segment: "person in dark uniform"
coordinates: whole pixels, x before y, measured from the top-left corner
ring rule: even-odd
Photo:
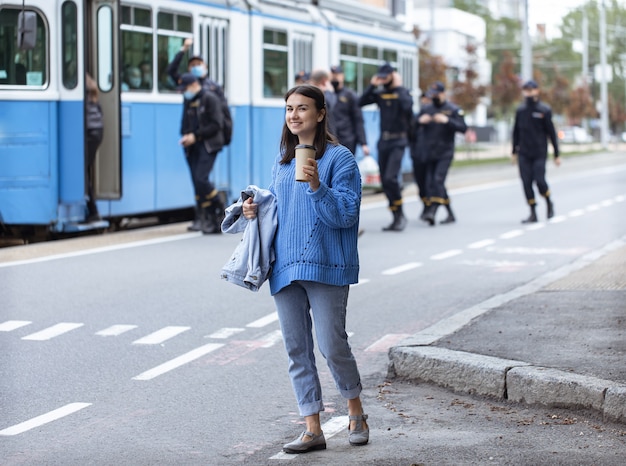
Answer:
[[[417,139],[427,161],[426,172],[426,180],[430,204],[423,215],[423,219],[433,226],[435,222],[437,209],[441,204],[446,207],[448,215],[441,223],[452,223],[456,221],[450,205],[450,201],[445,186],[446,177],[454,156],[455,142],[455,132],[464,133],[467,129],[462,109],[446,100],[445,86],[439,81],[431,85],[427,93],[431,100],[430,104],[421,109],[417,117],[419,134]]]
[[[218,233],[221,231],[218,213],[224,211],[224,206],[217,190],[209,179],[210,174],[218,154],[223,146],[223,115],[219,98],[213,93],[204,89],[197,77],[190,73],[185,73],[180,79],[179,90],[183,91],[184,103],[180,143],[184,148],[187,162],[190,169],[198,209],[200,213],[200,221],[199,230],[206,234]]]
[[[420,142],[420,133],[423,132],[420,128],[416,117],[412,121],[412,126],[410,140],[410,149],[413,169],[414,179],[418,188],[418,197],[424,205],[419,219],[423,220],[428,208],[430,204],[430,196],[428,192],[426,180],[427,168],[427,162],[424,151]],[[425,91],[420,95],[420,109],[432,103]]]
[[[401,85],[401,78],[389,63],[384,63],[372,78],[370,84],[358,101],[360,106],[376,103],[380,110],[380,137],[378,143],[378,160],[383,190],[388,200],[389,208],[394,216],[391,224],[383,228],[384,231],[402,231],[406,226],[407,220],[403,213],[403,204],[401,188],[399,179],[403,155],[408,143],[408,133],[411,120],[413,100],[408,90]]]
[[[344,72],[341,66],[331,66],[330,83],[334,89],[335,99],[335,104],[332,117],[334,123],[335,137],[355,155],[357,146],[361,147],[364,156],[369,156],[369,148],[367,144],[363,116],[358,97],[354,91],[344,86],[345,78]]]
[[[533,223],[538,221],[536,211],[536,204],[533,187],[534,181],[541,196],[545,197],[547,204],[547,219],[552,218],[554,214],[554,207],[550,197],[550,191],[545,176],[545,168],[547,157],[548,137],[554,149],[554,160],[556,167],[560,166],[559,151],[556,132],[552,120],[552,112],[550,107],[539,100],[539,86],[534,80],[529,80],[523,85],[522,89],[525,101],[516,111],[513,133],[513,155],[517,157],[520,174],[526,199],[531,211],[529,217],[521,223]]]
[[[226,115],[230,115],[228,108],[228,103],[222,87],[208,76],[208,68],[202,57],[198,55],[194,55],[189,58],[188,63],[188,72],[196,77],[205,91],[211,92],[217,96],[221,104],[222,112]],[[175,83],[180,84],[181,75],[179,71],[183,58],[193,44],[192,38],[185,39],[181,48],[167,68],[167,72],[170,77]],[[189,231],[200,231],[203,220],[204,212],[199,207],[199,199],[196,199],[195,218],[192,224],[188,228]],[[215,218],[219,220],[224,215],[223,211],[215,213]]]

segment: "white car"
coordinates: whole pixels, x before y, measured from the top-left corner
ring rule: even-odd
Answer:
[[[588,143],[593,142],[593,138],[584,128],[576,126],[569,126],[563,127],[557,133],[559,141],[562,143]]]

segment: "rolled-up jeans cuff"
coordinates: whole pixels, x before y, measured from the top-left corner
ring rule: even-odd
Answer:
[[[341,396],[345,399],[353,399],[359,397],[362,391],[362,386],[360,382],[357,386],[351,389],[340,389]]]
[[[308,416],[317,414],[324,411],[324,406],[322,400],[318,401],[312,402],[302,405],[299,405],[299,411],[301,416]]]

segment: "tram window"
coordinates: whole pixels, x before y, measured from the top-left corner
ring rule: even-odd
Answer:
[[[78,58],[77,39],[77,11],[76,4],[72,2],[65,2],[62,6],[62,46],[61,57],[63,65],[62,72],[62,81],[65,88],[70,89],[76,88],[78,81],[77,56]]]
[[[30,50],[17,50],[17,39],[18,15],[21,10],[8,7],[1,7],[0,15],[0,87],[6,86],[42,87],[48,83],[48,65],[48,31],[41,15],[36,12],[37,30],[35,47]]]
[[[288,86],[288,59],[287,36],[287,32],[265,29],[264,32],[263,57],[264,84],[264,96],[269,97],[281,97],[286,93]]]
[[[123,65],[122,76],[122,91],[140,91],[151,90],[153,86],[153,52],[151,10],[149,9],[131,6],[122,6],[121,42],[122,60]]]
[[[158,87],[159,92],[177,92],[176,88],[176,84],[168,74],[167,69],[169,64],[180,50],[186,38],[191,37],[192,27],[192,18],[188,15],[166,12],[159,12],[157,16],[157,26],[158,30],[157,41],[157,65]],[[186,60],[182,60],[177,73],[181,75],[187,71],[187,65]]]
[[[97,18],[97,49],[98,73],[97,80],[99,88],[104,92],[110,91],[113,87],[113,71],[114,67],[113,58],[113,44],[112,40],[113,22],[113,17],[111,7],[107,5],[104,5],[98,9]]]
[[[353,60],[345,60],[341,59],[340,64],[344,73],[344,83],[345,87],[352,89],[358,93],[362,93],[362,89],[359,89],[358,76],[358,63]]]
[[[361,54],[364,59],[376,59],[376,61],[379,57],[378,50],[376,47],[367,46],[363,46],[362,49],[362,54]]]
[[[308,34],[294,34],[293,43],[293,59],[294,67],[293,72],[289,75],[294,76],[302,70],[309,72],[312,70],[313,54],[313,36]]]
[[[203,50],[207,58],[206,62],[210,79],[222,85],[223,89],[226,90],[226,73],[225,58],[227,55],[228,46],[227,39],[228,21],[221,19],[213,18],[206,21],[204,27],[200,29],[201,33],[200,36]]]
[[[383,58],[382,56],[383,61],[387,62],[392,63],[392,64],[397,63],[398,57],[397,51],[385,49],[383,51]]]

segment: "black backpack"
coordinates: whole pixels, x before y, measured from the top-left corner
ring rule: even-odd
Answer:
[[[223,114],[223,134],[224,146],[228,146],[232,140],[232,135],[233,127],[232,118],[227,100],[221,87],[209,78],[205,78],[203,82],[203,88],[207,91],[212,92],[217,95],[220,101]]]

